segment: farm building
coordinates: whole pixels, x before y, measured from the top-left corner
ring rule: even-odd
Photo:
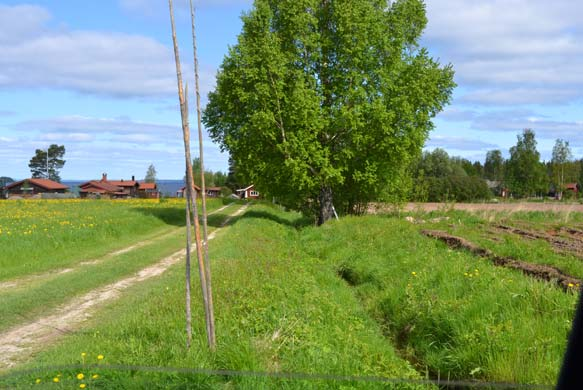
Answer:
[[[206,190],[206,196],[212,198],[217,198],[221,196],[221,187],[207,187]]]
[[[236,190],[237,195],[242,199],[255,199],[259,198],[260,194],[255,189],[254,185],[253,184],[249,186],[248,187]]]
[[[186,192],[186,188],[187,187],[183,186],[176,192],[176,197],[180,198],[184,198],[185,192]],[[202,189],[195,184],[194,185],[194,189],[196,190],[197,194],[197,196],[200,192],[201,190]]]
[[[34,197],[41,194],[62,194],[68,191],[69,187],[60,183],[47,179],[35,178],[31,178],[10,183],[3,189],[7,197]]]
[[[156,183],[149,183],[141,182],[143,183],[139,183],[138,192],[138,197],[143,198],[152,198],[156,199],[160,197],[160,193],[158,190]]]
[[[98,180],[91,181],[84,183],[79,186],[80,190],[79,192],[81,198],[94,197],[119,198],[132,198],[138,196],[138,192],[139,184],[132,175],[132,180],[127,180],[111,181],[107,179],[107,174],[104,173],[101,180],[97,181]]]

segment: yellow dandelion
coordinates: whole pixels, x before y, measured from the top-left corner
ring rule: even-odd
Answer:
[[[574,287],[574,284],[572,283],[568,283],[568,287]]]
[[[86,352],[82,352],[81,355],[83,357],[87,356],[86,355]]]
[[[416,273],[416,272],[415,273],[414,271],[410,273],[414,276],[418,275]]]
[[[84,383],[82,383],[78,386],[82,389],[86,388],[86,384]]]
[[[78,375],[76,376],[78,380],[81,380],[85,378],[83,377],[85,377],[83,373],[78,373],[80,374],[76,374]]]
[[[92,377],[92,379],[96,379],[100,377],[99,376],[98,374],[93,374]]]
[[[60,381],[59,377],[54,377],[53,380],[53,382],[58,383]]]
[[[35,382],[36,384],[40,384],[41,383],[41,379],[39,378],[37,378]]]
[[[465,271],[464,276],[468,276],[468,273],[466,272]]]
[[[100,354],[100,355],[97,356],[98,361],[99,360],[103,360],[104,358],[104,356]]]

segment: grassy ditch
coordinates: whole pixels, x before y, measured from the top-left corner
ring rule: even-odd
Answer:
[[[551,283],[535,280],[517,271],[493,266],[490,262],[463,251],[450,250],[444,244],[418,234],[419,226],[398,218],[378,216],[344,218],[317,228],[297,214],[283,212],[269,206],[254,206],[211,241],[218,345],[215,354],[206,349],[203,312],[198,295],[193,301],[194,337],[192,349],[185,349],[183,267],[177,266],[158,278],[129,288],[121,299],[98,310],[82,332],[67,336],[22,367],[37,371],[0,377],[0,385],[28,387],[36,381],[49,382],[57,375],[68,383],[78,384],[77,373],[100,375],[91,386],[105,388],[147,387],[154,388],[387,388],[386,383],[328,379],[278,378],[170,371],[146,372],[131,366],[318,374],[420,379],[426,375],[456,379],[552,385],[556,380],[572,318],[576,297],[573,291],[564,292]],[[42,367],[74,364],[76,368],[47,369]],[[197,294],[200,288],[195,277],[193,291]],[[123,365],[116,369],[106,365]]]
[[[445,244],[420,236],[416,225],[395,218],[365,217],[361,218],[346,218],[318,229],[311,229],[303,235],[303,246],[312,256],[326,260],[354,289],[369,314],[384,326],[385,334],[398,348],[402,356],[415,363],[420,370],[427,369],[434,377],[471,378],[492,381],[517,383],[554,384],[565,347],[576,300],[575,292],[564,293],[553,284],[532,279],[517,271],[496,267],[486,260],[478,258],[466,252],[448,249]]]
[[[324,262],[306,255],[297,245],[300,232],[297,227],[305,222],[297,214],[277,212],[266,207],[254,207],[218,235],[210,244],[213,267],[218,344],[216,353],[209,352],[205,342],[203,314],[198,295],[194,300],[194,340],[191,350],[185,350],[183,269],[177,266],[156,280],[132,287],[119,301],[99,311],[85,332],[70,336],[54,347],[40,354],[27,367],[81,363],[84,351],[94,364],[96,355],[102,354],[106,358],[100,364],[206,368],[250,371],[416,378],[421,377],[406,361],[397,356],[393,348],[385,339],[378,324],[365,312],[351,290]],[[240,388],[386,388],[386,384],[328,379],[300,379],[226,375],[184,374],[173,372],[148,373],[137,370],[114,370],[100,369],[100,387],[105,388],[133,387],[132,383],[147,383],[148,388],[188,387],[205,388],[229,387]],[[78,369],[55,371],[42,370],[34,374],[0,379],[11,386],[30,384],[41,378],[44,384],[58,374],[74,384]],[[88,368],[83,371],[84,375],[91,374],[97,370]],[[196,279],[192,290],[197,293],[199,289]]]

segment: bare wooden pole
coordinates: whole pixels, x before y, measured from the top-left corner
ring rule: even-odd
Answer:
[[[190,198],[186,197],[186,226],[187,230],[186,235],[186,259],[185,282],[186,300],[185,298],[186,305],[185,309],[186,313],[186,322],[187,342],[186,344],[187,348],[190,348],[192,337],[192,326],[191,303],[191,211]]]
[[[169,0],[169,7],[172,31],[172,36],[174,49],[179,98],[184,142],[185,153],[187,192],[187,198],[191,201],[193,218],[195,229],[195,236],[199,269],[199,274],[205,311],[205,316],[207,332],[207,340],[211,349],[214,349],[214,329],[211,325],[210,320],[210,308],[208,304],[208,290],[206,284],[206,275],[205,266],[202,254],[202,246],[200,234],[200,227],[196,202],[196,193],[194,190],[194,186],[192,164],[192,160],[190,150],[190,133],[188,117],[187,89],[183,91],[183,86],[181,68],[174,20],[172,0]]]
[[[210,323],[212,327],[213,345],[216,344],[215,334],[214,329],[215,325],[214,316],[214,309],[212,287],[211,268],[208,251],[207,217],[206,200],[206,193],[203,146],[203,139],[201,119],[201,112],[199,80],[199,68],[197,52],[197,45],[195,23],[195,12],[192,0],[190,0],[191,21],[193,45],[193,49],[195,76],[196,107],[197,111],[197,120],[199,144],[200,167],[201,181],[201,192],[203,231],[203,244],[207,286],[207,293],[210,311]]]

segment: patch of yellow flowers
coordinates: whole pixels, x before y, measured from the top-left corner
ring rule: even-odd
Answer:
[[[78,381],[82,381],[79,384],[79,388],[83,389],[87,388],[88,383],[87,381],[91,382],[96,380],[100,378],[100,375],[96,373],[91,374],[88,378],[83,372],[80,372],[75,375],[75,377]],[[62,374],[60,373],[52,378],[52,383],[60,383],[61,381]],[[100,354],[96,356],[98,363],[104,360],[104,355]],[[83,366],[85,363],[85,359],[87,355],[86,351],[81,353],[82,360]],[[36,378],[35,384],[40,384],[44,381],[40,378]]]

